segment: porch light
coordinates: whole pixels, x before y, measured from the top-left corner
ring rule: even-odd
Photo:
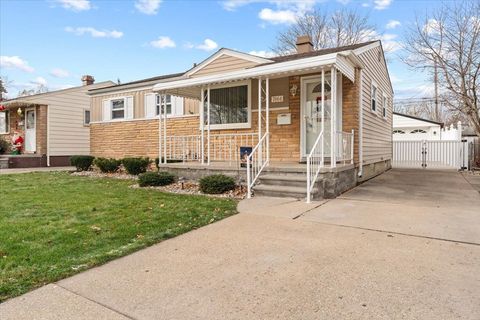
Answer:
[[[18,108],[17,111],[18,116],[21,116],[22,115],[22,111],[21,108]]]
[[[291,96],[295,97],[298,88],[296,84],[293,84],[290,89],[290,92]]]

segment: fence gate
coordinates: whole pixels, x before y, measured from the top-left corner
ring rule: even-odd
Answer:
[[[456,169],[458,170],[462,168],[463,150],[461,141],[432,141],[425,140],[421,141],[393,141],[393,166],[399,168],[420,168],[429,169],[433,168],[440,169]]]

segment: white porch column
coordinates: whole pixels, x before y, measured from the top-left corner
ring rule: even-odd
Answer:
[[[269,78],[267,77],[265,81],[266,81],[265,85],[266,87],[266,91],[265,95],[266,101],[266,125],[267,141],[266,160],[268,165],[270,158],[270,147],[269,140],[270,142],[269,127],[269,103],[270,99],[269,90]]]
[[[163,99],[162,94],[159,94],[157,93],[160,100],[160,105],[158,111],[158,164],[162,164],[163,144],[162,143],[162,97]],[[155,97],[155,102],[157,102],[156,99],[158,97]]]
[[[201,90],[201,94],[200,113],[200,119],[201,139],[201,162],[203,165],[205,161],[204,142],[204,135],[205,119],[204,115],[205,99],[204,89],[202,86]]]
[[[337,107],[336,102],[337,104],[336,93],[336,70],[334,66],[332,66],[331,71],[331,158],[330,163],[331,161],[331,167],[336,167],[336,131],[336,111]]]
[[[166,95],[164,92],[163,97],[163,110],[164,114],[163,133],[163,141],[164,149],[163,147],[164,157],[164,163],[167,164],[167,135],[166,137],[167,131],[167,120]]]
[[[208,128],[207,139],[207,144],[208,142],[207,149],[207,158],[208,156],[207,164],[210,165],[210,124],[210,87],[208,84],[207,91],[207,117],[208,125],[207,130]]]
[[[261,130],[261,101],[262,91],[262,87],[261,82],[262,84],[262,79],[260,78],[258,78],[258,118],[258,140],[259,142],[262,137]]]
[[[322,167],[324,165],[325,147],[324,140],[325,142],[325,134],[326,134],[324,130],[325,118],[325,72],[324,68],[322,68],[321,73],[321,111],[322,125],[321,129],[322,135],[321,142],[322,146],[321,150],[322,150],[321,159],[321,163]]]

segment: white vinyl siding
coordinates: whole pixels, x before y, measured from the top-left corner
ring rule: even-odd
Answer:
[[[391,98],[393,98],[393,92],[389,80],[388,72],[382,55],[380,47],[375,47],[357,55],[365,66],[362,70],[363,76],[362,94],[363,122],[363,165],[390,159],[392,159],[392,125]],[[380,92],[384,93],[390,99],[387,99],[387,113],[385,118],[382,117],[371,111],[371,88],[372,81],[377,87],[377,102]]]

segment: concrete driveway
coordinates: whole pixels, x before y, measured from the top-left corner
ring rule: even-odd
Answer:
[[[258,198],[240,202],[240,214],[162,243],[11,300],[0,305],[0,319],[287,319],[480,319],[480,195],[460,174],[449,172],[430,172],[393,170],[350,191],[338,199],[310,204],[288,199]]]

